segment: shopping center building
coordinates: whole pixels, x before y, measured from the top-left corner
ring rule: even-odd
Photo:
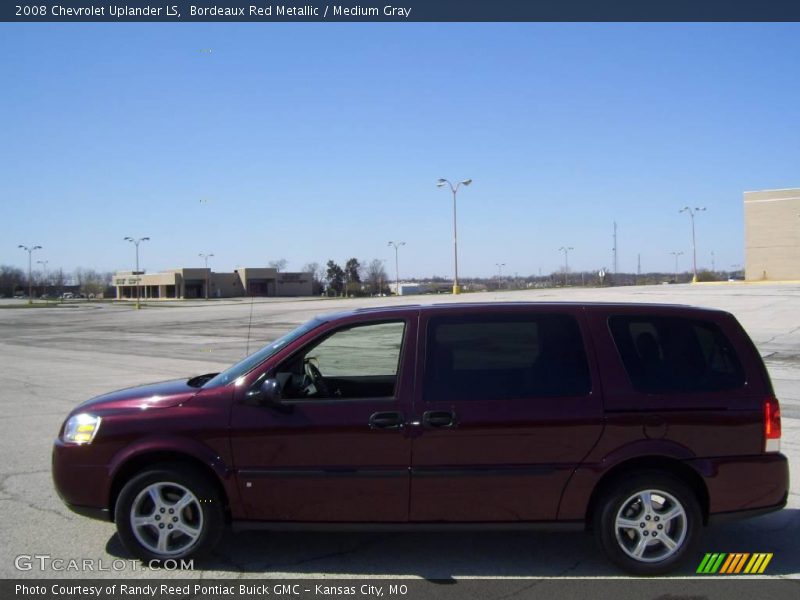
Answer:
[[[760,281],[800,280],[800,188],[788,189],[744,192],[745,257],[745,276],[747,281]]]
[[[291,272],[279,272],[274,268],[239,268],[230,273],[212,271],[205,268],[179,268],[156,273],[138,273],[131,271],[122,271],[115,274],[113,280],[117,299],[136,299],[138,286],[141,299],[163,299],[226,298],[252,296],[267,297],[281,297],[308,296],[312,295],[313,285],[313,273]]]

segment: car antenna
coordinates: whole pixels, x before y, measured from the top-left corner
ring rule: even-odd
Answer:
[[[254,296],[251,292],[251,298],[250,313],[248,325],[247,339],[246,348],[246,356],[250,355],[249,354],[249,347],[251,328],[253,312]]]

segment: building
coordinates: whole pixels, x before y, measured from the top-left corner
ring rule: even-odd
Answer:
[[[141,299],[186,299],[206,297],[206,284],[208,283],[208,298],[225,298],[250,296],[275,297],[308,296],[312,295],[313,277],[311,273],[280,273],[274,268],[243,268],[235,269],[232,273],[218,272],[203,268],[179,268],[157,273],[145,273],[137,275],[132,271],[116,272],[113,281],[117,299],[135,299],[137,295],[136,287],[138,282]]]
[[[745,277],[747,281],[768,280],[800,280],[800,188],[744,192],[745,260]]]
[[[452,284],[449,282],[400,282],[399,286],[393,282],[389,284],[389,289],[393,294],[402,296],[423,294],[444,293],[452,290]]]

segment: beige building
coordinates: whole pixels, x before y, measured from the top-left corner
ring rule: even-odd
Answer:
[[[251,296],[269,297],[282,296],[311,296],[313,283],[312,273],[279,273],[275,268],[240,268],[230,273],[217,273],[205,268],[179,268],[157,273],[147,273],[137,274],[131,271],[116,272],[113,281],[117,299],[135,299],[137,295],[136,286],[140,287],[140,295],[142,299],[186,299],[206,297],[206,286],[208,283],[208,297],[213,298],[225,298]]]
[[[768,280],[800,280],[800,188],[744,192],[745,256],[745,276],[747,281]]]

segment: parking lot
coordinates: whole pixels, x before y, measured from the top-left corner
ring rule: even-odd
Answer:
[[[23,300],[0,300],[0,401],[2,422],[0,480],[0,577],[264,577],[414,577],[434,579],[516,576],[620,576],[596,548],[588,534],[511,532],[493,533],[228,533],[212,557],[194,565],[201,572],[146,571],[122,549],[112,524],[89,520],[70,513],[56,496],[49,476],[51,442],[67,412],[79,402],[97,394],[132,385],[217,371],[316,314],[364,306],[459,301],[609,301],[678,303],[719,308],[733,312],[748,331],[768,365],[782,407],[783,425],[782,450],[791,460],[792,490],[787,509],[775,514],[705,530],[695,563],[689,562],[681,575],[690,575],[704,552],[774,552],[768,571],[771,576],[800,578],[800,495],[798,491],[800,452],[800,285],[727,283],[598,289],[581,288],[405,298],[345,299],[248,299],[151,303],[138,312],[129,304],[75,302],[47,308],[22,309]],[[44,555],[62,559],[127,560],[127,568],[89,573],[17,568],[19,555]]]

